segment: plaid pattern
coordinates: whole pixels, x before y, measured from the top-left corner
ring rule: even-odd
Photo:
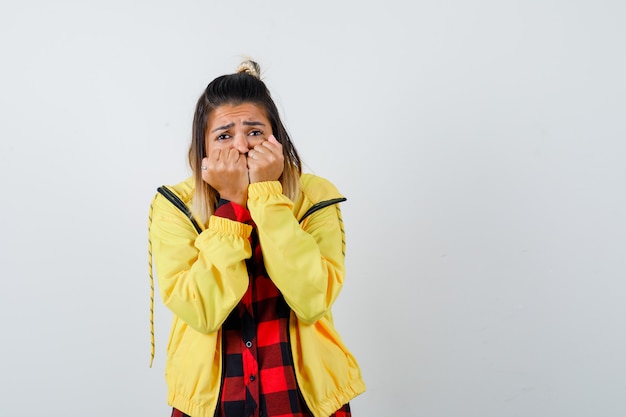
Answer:
[[[330,417],[351,417],[349,404],[347,404]],[[173,409],[171,416],[172,417],[192,417],[176,409]],[[269,417],[274,417],[270,415],[269,415]]]
[[[280,292],[268,276],[264,266],[262,253],[255,227],[250,237],[253,254],[246,262],[250,280],[250,284],[242,299],[222,326],[224,352],[223,362],[224,366],[221,396],[216,413],[217,417],[266,417],[310,417],[311,413],[299,392],[296,380],[289,339],[289,325],[290,309]],[[255,226],[248,210],[236,204],[221,200],[215,213],[216,215]],[[338,417],[351,417],[349,403],[332,415]],[[172,417],[190,417],[175,408],[172,413]]]

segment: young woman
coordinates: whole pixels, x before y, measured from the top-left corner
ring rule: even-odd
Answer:
[[[173,406],[172,416],[212,417],[217,416],[350,416],[349,401],[365,390],[359,366],[333,326],[331,308],[343,285],[344,275],[345,238],[339,204],[345,199],[329,181],[310,174],[302,174],[300,158],[281,120],[276,106],[259,74],[259,64],[245,60],[234,74],[221,76],[212,81],[198,100],[194,118],[189,158],[193,176],[176,186],[160,188],[151,206],[150,240],[161,298],[174,315],[167,351],[166,376],[169,404]]]

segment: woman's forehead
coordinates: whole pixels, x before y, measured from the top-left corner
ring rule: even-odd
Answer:
[[[216,107],[209,115],[208,124],[220,124],[225,121],[236,122],[242,122],[246,120],[253,120],[257,121],[262,120],[267,120],[267,116],[264,108],[258,104],[252,103],[243,103],[235,105],[227,104]]]

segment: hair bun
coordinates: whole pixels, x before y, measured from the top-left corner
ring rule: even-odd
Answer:
[[[260,67],[258,63],[252,60],[244,60],[246,61],[241,62],[238,67],[236,73],[240,73],[244,72],[258,79],[260,79]]]

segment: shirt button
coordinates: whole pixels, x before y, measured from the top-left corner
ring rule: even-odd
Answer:
[[[252,343],[251,341],[247,341],[245,344],[245,345],[247,348],[251,348],[252,347]]]
[[[250,377],[250,381],[254,381],[255,379],[255,375],[251,375]]]

